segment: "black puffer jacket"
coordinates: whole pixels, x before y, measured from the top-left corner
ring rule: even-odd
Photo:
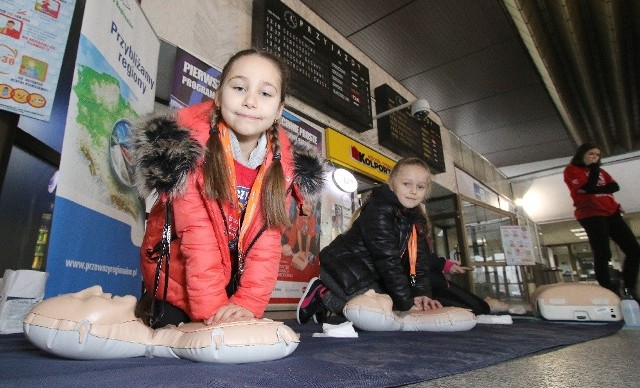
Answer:
[[[320,265],[341,287],[346,294],[351,294],[359,290],[366,289],[376,282],[392,298],[395,310],[407,311],[413,304],[413,296],[431,296],[428,266],[428,243],[426,237],[425,219],[418,209],[408,209],[403,207],[387,184],[374,189],[371,196],[364,205],[359,216],[348,231],[339,236],[320,252]],[[418,256],[416,266],[416,284],[411,287],[410,268],[407,247],[412,224],[416,224],[418,235]]]

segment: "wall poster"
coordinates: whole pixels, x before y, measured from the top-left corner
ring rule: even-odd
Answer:
[[[510,225],[504,226],[504,225],[500,227],[503,248],[507,265],[535,265],[533,245],[530,232],[527,226]]]
[[[76,0],[0,0],[0,109],[14,112],[18,114],[42,120],[49,120],[56,90]]]
[[[269,304],[280,304],[297,303],[305,287],[310,279],[319,275],[319,258],[321,230],[321,201],[311,204],[307,203],[301,204],[305,215],[300,215],[298,210],[299,204],[292,200],[289,212],[292,226],[284,231],[282,235],[282,254],[278,279]],[[316,150],[320,155],[323,145],[323,128],[300,114],[294,114],[285,110],[281,122],[292,142]]]

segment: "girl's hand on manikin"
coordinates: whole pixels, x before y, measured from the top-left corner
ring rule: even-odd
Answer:
[[[438,301],[425,296],[418,296],[414,298],[414,306],[411,307],[410,310],[414,310],[423,311],[430,310],[442,307],[442,304]]]
[[[210,317],[204,320],[204,323],[209,326],[224,323],[247,320],[253,318],[255,318],[254,314],[245,308],[232,303],[229,304],[220,308],[217,313]]]

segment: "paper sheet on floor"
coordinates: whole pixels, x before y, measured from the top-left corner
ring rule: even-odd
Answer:
[[[513,322],[511,315],[476,315],[476,322],[479,324],[512,324]]]
[[[313,333],[313,337],[325,337],[348,338],[358,338],[358,333],[354,330],[352,322],[348,321],[337,325],[335,325],[324,323],[323,326],[323,333]]]

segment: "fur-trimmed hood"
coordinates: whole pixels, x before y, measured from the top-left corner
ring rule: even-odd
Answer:
[[[135,163],[135,183],[140,195],[146,198],[149,194],[155,191],[162,197],[172,198],[179,195],[184,191],[188,174],[194,171],[201,162],[206,150],[204,144],[193,136],[193,131],[180,125],[175,113],[151,114],[134,124],[132,133],[133,155]],[[318,200],[324,185],[324,161],[313,148],[292,144],[294,182],[297,190],[302,197],[296,199],[313,202]]]
[[[165,114],[151,114],[134,124],[132,132],[133,158],[135,162],[135,184],[141,196],[145,198],[151,193],[155,191],[158,195],[172,197],[177,195],[184,190],[188,173],[193,171],[204,154],[205,150],[191,135],[190,130],[182,128],[178,123],[174,114]]]

